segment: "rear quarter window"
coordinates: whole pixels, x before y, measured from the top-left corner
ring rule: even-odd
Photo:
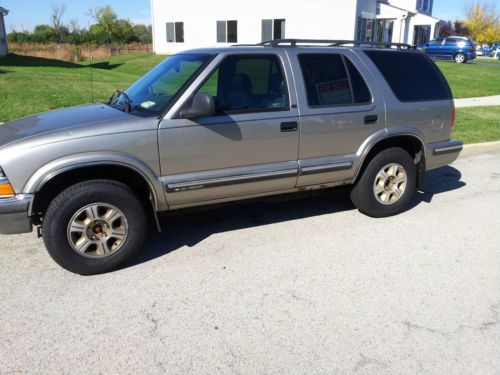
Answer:
[[[453,98],[447,82],[440,70],[430,59],[420,52],[406,51],[398,51],[364,50],[365,54],[371,59],[387,82],[396,97],[403,102],[431,101],[436,100],[448,100]]]

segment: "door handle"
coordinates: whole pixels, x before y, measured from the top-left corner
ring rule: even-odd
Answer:
[[[290,132],[297,131],[298,127],[298,123],[296,122],[282,122],[280,128],[281,128],[281,132]]]
[[[364,124],[374,124],[378,123],[378,115],[369,115],[364,117]]]

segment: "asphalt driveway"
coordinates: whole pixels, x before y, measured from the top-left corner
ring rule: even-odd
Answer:
[[[0,374],[49,373],[213,373],[370,373],[499,374],[500,367],[500,152],[459,159],[454,165],[430,173],[426,192],[419,193],[411,210],[394,218],[371,219],[354,210],[343,192],[280,203],[255,203],[164,218],[165,232],[152,238],[140,259],[126,269],[100,276],[82,277],[68,273],[54,264],[35,235],[0,236]]]

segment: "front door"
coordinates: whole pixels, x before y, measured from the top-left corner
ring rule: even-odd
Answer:
[[[299,123],[293,78],[283,51],[276,53],[226,53],[218,55],[201,75],[196,80],[162,121],[159,130],[159,145],[162,179],[170,206],[180,206],[292,189],[297,182],[298,164]],[[194,120],[178,118],[179,110],[188,104],[196,92],[205,92],[212,95],[216,102],[216,112],[214,116]]]
[[[384,103],[372,76],[355,54],[349,51],[340,51],[310,48],[307,52],[290,50],[291,57],[301,69],[297,74],[297,86],[301,124],[299,161],[300,171],[297,187],[348,181],[354,177],[356,163],[359,158],[358,153],[363,143],[374,133],[382,131],[385,127],[385,112]]]

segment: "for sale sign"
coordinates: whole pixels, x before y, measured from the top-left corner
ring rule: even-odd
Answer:
[[[350,92],[349,83],[348,79],[340,79],[338,80],[328,81],[315,84],[320,101],[320,105],[345,104],[351,103],[351,97]]]

